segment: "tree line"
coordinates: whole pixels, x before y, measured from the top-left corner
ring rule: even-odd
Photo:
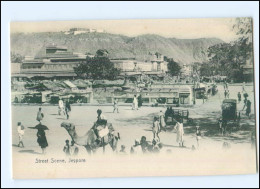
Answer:
[[[246,63],[253,60],[253,55],[252,32],[252,22],[251,18],[237,18],[235,23],[232,29],[235,30],[237,35],[238,35],[238,39],[229,43],[225,43],[217,44],[208,48],[207,54],[208,56],[208,62],[203,62],[200,66],[200,76],[207,76],[218,75],[227,76],[229,80],[233,80],[234,82],[253,81],[253,71],[251,74],[245,73],[245,67]]]

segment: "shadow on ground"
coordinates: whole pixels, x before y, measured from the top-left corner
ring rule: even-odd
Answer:
[[[154,116],[158,116],[158,113],[152,113],[150,114],[146,115],[148,116],[142,116],[133,118],[125,119],[117,119],[117,121],[119,121],[123,123],[125,123],[123,122],[130,124],[128,123],[132,124],[131,123],[134,125],[151,125],[152,127],[153,122],[153,118]]]
[[[238,143],[250,142],[251,134],[255,129],[255,120],[253,114],[249,120],[246,116],[242,115],[240,123],[240,127],[241,128],[233,130],[231,133],[227,132],[223,137],[220,132],[218,123],[218,119],[220,115],[220,111],[213,111],[211,112],[205,112],[205,116],[202,115],[198,116],[194,116],[194,118],[191,114],[190,118],[192,118],[192,122],[190,122],[186,120],[184,120],[184,128],[185,134],[190,135],[195,135],[196,131],[196,126],[200,126],[200,129],[203,137],[208,137],[214,140],[218,141],[229,140]],[[153,113],[146,116],[142,116],[134,118],[128,119],[117,119],[123,122],[131,123],[134,125],[151,125],[152,129],[153,117],[158,115],[157,113]],[[166,126],[167,131],[172,131],[174,127],[175,123],[176,122],[167,122],[167,128]],[[153,130],[149,129],[145,129],[143,130],[151,132]]]
[[[255,130],[255,120],[253,119],[241,119],[240,124],[240,128],[237,128],[231,126],[233,125],[229,123],[230,128],[236,128],[230,131],[226,132],[226,133],[223,137],[220,132],[217,119],[214,115],[206,118],[198,118],[193,120],[193,124],[186,126],[184,126],[185,132],[185,134],[195,134],[196,132],[196,125],[200,126],[200,129],[203,137],[209,137],[217,141],[229,140],[237,143],[250,142],[251,137],[251,133]]]
[[[57,118],[55,119],[64,120],[68,120],[65,118]]]

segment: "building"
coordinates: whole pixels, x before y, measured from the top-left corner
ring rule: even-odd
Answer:
[[[133,59],[135,58],[123,59],[112,59],[110,60],[114,63],[115,67],[121,69],[124,75],[129,75],[139,73],[144,73],[148,75],[156,75],[167,72],[167,66],[168,62],[164,61],[163,56],[160,54],[152,54],[148,60],[144,61],[140,61]]]
[[[67,47],[59,46],[53,44],[47,46],[43,48],[37,53],[35,57],[26,57],[22,63],[16,64],[12,63],[13,70],[12,74],[13,78],[17,78],[22,77],[30,78],[34,77],[41,78],[70,78],[78,76],[74,71],[74,67],[78,66],[79,64],[84,62],[89,55],[85,55],[81,53],[77,53],[68,51]],[[168,62],[164,61],[163,56],[158,53],[149,56],[151,57],[144,61],[135,60],[135,58],[121,59],[111,59],[111,63],[112,61],[117,69],[118,67],[122,72],[122,76],[133,76],[131,75],[139,76],[143,74],[150,75],[157,75],[163,74],[167,72],[167,66]],[[105,55],[102,56],[107,56],[108,51],[104,51]]]
[[[54,45],[49,45],[45,47],[33,58],[26,58],[20,65],[20,72],[18,75],[16,72],[17,78],[20,74],[20,76],[33,77],[48,77],[46,78],[55,77],[72,77],[76,76],[75,72],[74,71],[74,67],[75,67],[81,63],[86,60],[86,55],[80,53],[76,53],[68,51],[66,47]]]
[[[142,97],[143,102],[152,104],[157,102],[160,104],[182,105],[192,105],[193,103],[193,86],[191,85],[187,85],[157,84],[153,84],[151,87],[138,91],[134,89],[129,89],[122,92],[115,92],[113,96],[110,98],[117,99],[121,102],[129,102],[131,103],[134,96],[135,95],[141,95]]]
[[[69,31],[65,31],[66,36],[67,35],[69,34],[76,35],[84,33],[95,33],[93,32],[100,33],[105,33],[105,30],[101,29],[87,28],[70,28],[70,29]]]
[[[77,86],[68,80],[65,80],[64,83],[70,88],[71,92],[78,92],[78,90]]]
[[[250,82],[252,82],[254,79],[254,66],[253,57],[252,57],[246,61],[245,65],[242,66],[243,70],[244,77],[245,81]]]

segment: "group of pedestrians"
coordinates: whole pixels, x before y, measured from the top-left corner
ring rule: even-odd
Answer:
[[[153,139],[157,139],[156,140],[160,141],[159,133],[162,131],[166,131],[166,127],[165,116],[162,110],[161,110],[158,116],[154,116],[153,124],[152,128],[153,134]]]
[[[34,127],[29,127],[27,128],[33,129],[37,129],[37,133],[36,134],[37,138],[37,142],[41,148],[42,150],[42,154],[45,154],[46,152],[46,148],[48,147],[48,143],[45,131],[50,129],[48,127],[42,124],[42,120],[44,119],[44,114],[41,107],[39,107],[36,117],[36,119],[38,122],[38,124]],[[58,114],[61,115],[61,114],[66,115],[66,118],[69,119],[69,114],[71,111],[71,107],[69,101],[66,101],[65,106],[64,108],[64,104],[63,101],[60,97],[59,101],[58,110]],[[24,147],[23,137],[25,133],[25,128],[20,121],[17,124],[17,131],[19,138],[18,148],[19,147],[25,148]]]
[[[160,152],[163,147],[162,143],[159,141],[155,139],[153,139],[151,143],[148,142],[145,136],[142,136],[140,142],[137,138],[135,141],[135,144],[131,147],[130,152],[130,154],[139,154],[156,153],[160,153]]]
[[[228,89],[227,88],[224,92],[225,99],[229,99],[230,93]]]
[[[229,91],[229,86],[228,82],[225,81],[223,86],[224,88],[224,93],[225,99],[229,99],[230,92]]]
[[[79,149],[75,144],[76,143],[72,140],[70,145],[69,140],[66,140],[65,143],[65,147],[64,145],[63,152],[64,152],[66,156],[74,156],[78,155]]]
[[[142,97],[140,94],[137,98],[137,95],[134,95],[132,105],[132,110],[137,110],[141,107],[143,102]],[[119,109],[118,104],[119,102],[117,98],[115,98],[113,102],[113,113],[117,112],[118,113],[119,113]]]
[[[142,106],[143,100],[141,95],[140,94],[137,98],[137,95],[134,95],[132,106],[132,110],[137,110]]]
[[[246,116],[250,117],[251,109],[251,102],[248,98],[249,96],[246,92],[243,94],[244,98],[244,105],[242,110],[243,112],[246,107]]]
[[[29,127],[27,128],[33,129],[37,129],[37,133],[36,134],[37,138],[37,142],[41,148],[42,149],[42,153],[44,154],[46,153],[46,149],[48,146],[48,144],[46,136],[45,130],[48,130],[48,127],[42,124],[42,121],[44,117],[41,106],[38,110],[37,114],[36,119],[39,123],[34,127]],[[25,133],[25,126],[20,122],[18,122],[17,125],[17,131],[19,138],[18,148],[19,147],[25,148],[24,147],[23,137]]]
[[[163,114],[162,109],[159,114],[159,116],[155,116],[154,119],[152,128],[153,134],[153,138],[154,140],[158,140],[160,143],[160,139],[159,134],[162,130],[166,131],[166,122],[164,112]],[[183,120],[181,119],[175,120],[177,119],[172,119],[176,122],[176,126],[175,124],[174,129],[176,130],[177,134],[176,142],[178,143],[180,147],[183,147],[184,145],[184,137]]]
[[[242,88],[242,92],[239,91],[237,94],[237,97],[238,103],[241,103],[242,99],[242,93],[244,98],[243,102],[244,104],[242,110],[243,112],[245,108],[246,114],[245,112],[246,116],[250,117],[251,109],[251,102],[248,98],[249,96],[247,92],[246,91],[245,86],[245,82],[243,82]],[[224,95],[225,99],[229,99],[230,93],[228,88],[228,84],[226,81],[224,84]]]
[[[70,114],[71,110],[71,106],[69,100],[67,100],[65,101],[65,105],[64,107],[64,103],[62,99],[60,98],[59,100],[58,113],[60,116],[61,114],[66,115],[66,118],[69,119]]]

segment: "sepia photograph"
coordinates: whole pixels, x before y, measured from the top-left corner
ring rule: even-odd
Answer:
[[[259,71],[259,19],[255,14],[259,14],[259,8],[253,8],[253,2],[222,3],[212,2],[199,2],[187,4],[180,2],[94,2],[45,2],[1,3],[4,17],[1,32],[1,52],[4,56],[1,60],[1,126],[1,178],[6,186],[19,187],[123,187],[232,187],[256,186],[256,177],[259,173],[259,124]]]
[[[15,22],[10,23],[11,67],[12,137],[13,165],[13,178],[45,178],[147,176],[242,174],[256,173],[256,130],[254,84],[254,62],[252,36],[253,19],[246,17],[239,18],[175,19],[81,21]],[[99,169],[111,170],[109,175]],[[122,165],[127,172],[121,173]],[[169,166],[166,162],[175,162]],[[64,173],[64,167],[70,171]],[[25,159],[22,164],[19,159]]]

